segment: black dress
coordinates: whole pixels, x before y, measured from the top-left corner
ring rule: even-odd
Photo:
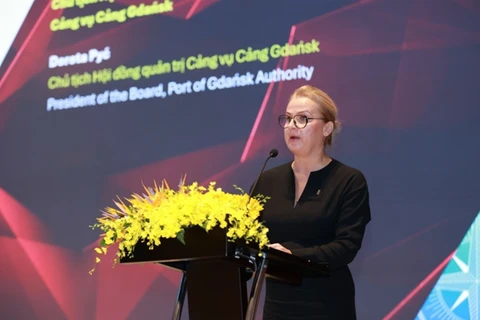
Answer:
[[[330,264],[331,272],[330,277],[310,278],[304,279],[300,286],[290,285],[267,278],[266,283],[266,296],[264,308],[264,320],[323,319],[347,320],[356,319],[355,308],[355,291],[354,284],[348,265],[354,258],[360,248],[367,223],[371,220],[367,182],[363,174],[359,171],[333,159],[326,167],[311,173],[303,193],[295,207],[295,181],[290,162],[264,172],[257,183],[254,194],[261,194],[270,197],[262,213],[262,218],[269,229],[268,235],[271,243],[279,243],[291,250],[293,254],[314,261],[325,261]]]

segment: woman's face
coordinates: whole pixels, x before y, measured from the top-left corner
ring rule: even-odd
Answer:
[[[302,97],[292,98],[286,109],[286,113],[287,119],[291,119],[284,130],[284,137],[287,146],[292,153],[297,156],[305,156],[317,153],[323,148],[325,138],[329,133],[322,116],[320,112],[320,107],[313,101],[308,98]],[[301,121],[297,121],[298,129],[294,124],[294,116]],[[304,118],[303,121],[299,118],[301,115],[309,119],[307,120]],[[306,127],[301,128],[304,124],[307,121]]]

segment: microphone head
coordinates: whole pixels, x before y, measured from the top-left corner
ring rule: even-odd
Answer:
[[[270,152],[270,156],[271,158],[275,158],[278,154],[279,153],[277,149],[272,149]]]

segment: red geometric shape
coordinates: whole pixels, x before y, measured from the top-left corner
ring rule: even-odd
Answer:
[[[48,238],[48,233],[43,223],[39,219],[20,203],[5,191],[4,189],[0,188],[0,215],[6,223],[8,227],[15,236],[15,238],[36,241],[44,241]]]
[[[61,16],[63,10],[54,11],[50,9],[50,4],[48,1],[47,4],[30,32],[4,74],[0,81],[0,105],[5,100],[36,74],[43,69],[43,64],[39,63],[39,55],[45,52],[51,38],[53,34],[48,27],[48,21]],[[1,114],[6,110],[0,110]],[[0,121],[0,127],[3,125]],[[0,117],[1,120],[5,117]],[[11,76],[13,74],[16,76]]]
[[[280,83],[270,84],[244,151],[241,158],[242,162],[256,152],[263,152],[278,134],[276,128],[276,116],[284,110],[287,99],[293,90],[304,84],[311,83],[326,91],[335,101],[339,109],[339,119],[345,126],[373,128],[404,128],[433,120],[423,119],[428,107],[435,102],[435,94],[445,74],[448,58],[447,49],[466,44],[480,43],[480,33],[468,30],[460,25],[458,17],[462,17],[473,24],[479,16],[463,9],[457,3],[440,1],[433,11],[428,2],[407,0],[403,1],[362,1],[300,23],[293,26],[294,32],[293,43],[315,39],[320,42],[320,53],[294,56],[284,60],[283,69],[296,67],[300,65],[315,67],[311,81],[295,80]],[[462,122],[467,112],[457,112],[458,117],[442,119],[433,125],[444,125],[446,121]]]
[[[404,306],[408,304],[410,300],[414,298],[417,293],[419,292],[442,271],[451,259],[455,252],[453,252],[444,260],[423,280],[403,299],[395,307],[395,308],[390,311],[382,320],[391,320]]]
[[[195,180],[203,180],[227,168],[238,161],[235,156],[241,152],[241,142],[231,142],[233,143],[224,144],[178,156],[169,158],[163,161],[138,168],[122,173],[117,174],[108,178],[109,184],[122,187],[128,192],[140,192],[144,191],[142,183],[146,186],[153,186],[154,180],[160,185],[162,180],[166,179],[170,186],[175,189],[182,175],[187,174],[187,180],[189,184]],[[172,168],[181,168],[182,171],[176,171]]]
[[[112,247],[106,256],[102,255],[102,262],[96,265],[96,269],[92,276],[97,279],[96,319],[124,319],[128,317],[153,283],[159,277],[164,278],[171,282],[176,281],[174,272],[159,265],[149,264],[116,265],[113,269],[111,263],[116,249]]]
[[[195,0],[191,8],[185,17],[186,20],[190,19],[193,16],[204,10],[208,7],[220,1],[221,0]]]
[[[53,319],[61,319],[66,317],[66,313],[61,309],[56,300],[52,295],[43,278],[40,276],[31,259],[24,250],[24,243],[21,243],[16,239],[0,237],[0,251],[2,254],[0,261],[0,296],[7,297],[12,301],[8,306],[11,313],[20,318]],[[6,310],[2,310],[4,317]],[[5,300],[1,300],[5,303]]]
[[[68,319],[84,319],[85,308],[81,303],[81,296],[85,297],[81,293],[82,283],[77,273],[78,263],[77,259],[72,253],[65,249],[48,244],[20,239],[18,241],[20,245],[29,259],[32,266],[34,266],[40,278],[48,289],[51,295],[55,300]]]

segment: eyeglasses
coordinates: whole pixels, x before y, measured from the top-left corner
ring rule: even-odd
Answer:
[[[318,118],[308,117],[304,115],[296,115],[292,117],[285,115],[280,115],[278,118],[278,122],[281,127],[283,128],[287,128],[291,121],[293,120],[295,126],[299,129],[305,128],[309,121],[315,119],[324,120],[324,118]]]

